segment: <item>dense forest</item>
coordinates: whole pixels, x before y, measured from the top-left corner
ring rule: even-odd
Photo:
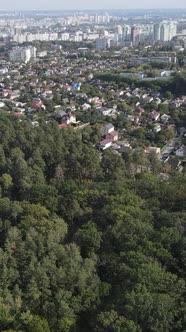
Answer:
[[[114,74],[109,72],[103,73],[96,73],[95,77],[98,79],[105,81],[112,82],[116,82],[116,83],[121,85],[125,84],[129,84],[131,86],[139,87],[139,88],[143,87],[152,89],[155,91],[168,92],[166,91],[170,92],[176,96],[180,96],[185,94],[186,88],[186,74],[184,71],[178,73],[174,76],[169,78],[158,79],[158,78],[150,80],[142,79],[140,80],[133,77],[123,77],[118,74]]]
[[[134,171],[140,157],[133,156],[133,160],[105,151],[101,157],[92,144],[96,134],[92,131],[79,131],[69,128],[60,130],[55,122],[41,123],[39,127],[33,127],[30,121],[18,121],[15,117],[1,114],[0,119],[0,331],[13,332],[132,332],[182,332],[186,330],[186,213],[185,209],[186,193],[186,177],[184,173],[178,174],[170,171],[165,177],[160,176],[161,171],[153,158],[150,167],[151,171],[138,173]]]

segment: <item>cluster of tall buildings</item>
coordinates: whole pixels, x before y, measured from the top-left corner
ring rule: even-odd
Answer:
[[[176,36],[177,32],[177,23],[172,21],[170,22],[163,22],[159,24],[155,24],[154,27],[154,40],[155,42],[160,41],[164,42],[169,41],[175,36]]]
[[[96,24],[106,24],[110,23],[110,16],[107,14],[103,15],[95,15],[93,18],[93,22]]]
[[[31,59],[36,58],[36,51],[37,51],[36,47],[30,46],[26,47],[13,47],[9,54],[9,60],[12,62],[21,62],[28,63]]]
[[[144,42],[145,40],[153,42],[159,42],[159,41],[163,42],[167,42],[172,40],[172,38],[176,36],[177,32],[177,23],[173,21],[169,21],[167,22],[163,22],[153,25],[141,25],[135,26],[129,27],[131,26],[125,26],[123,29],[124,40],[126,41],[131,40],[132,44],[135,45],[139,44],[139,42]]]
[[[131,27],[131,41],[133,45],[137,45],[140,42],[144,42],[145,40],[153,42],[159,42],[159,41],[163,42],[167,42],[172,40],[172,38],[176,36],[177,32],[177,23],[173,21],[165,21],[160,23],[152,25],[148,25],[136,26]]]
[[[101,37],[96,40],[96,49],[104,49],[108,48],[111,43],[113,42],[117,43],[122,44],[122,43],[130,45],[137,46],[141,43],[147,42],[148,43],[164,42],[168,42],[172,40],[172,38],[176,36],[177,32],[177,23],[173,21],[163,21],[163,22],[156,24],[132,25],[134,26],[128,25],[123,26],[119,25],[115,27],[115,34],[110,33]]]
[[[113,45],[137,46],[141,43],[146,43],[150,44],[158,42],[170,42],[177,33],[177,22],[171,20],[163,21],[159,23],[151,24],[138,24],[132,25],[128,24],[118,25],[109,24],[112,17],[107,14],[103,15],[96,15],[92,16],[91,26],[86,24],[84,27],[75,27],[73,24],[73,29],[64,27],[62,28],[58,27],[54,30],[46,26],[36,30],[37,29],[27,31],[20,26],[16,26],[14,33],[11,39],[12,41],[20,44],[25,42],[30,43],[34,41],[54,41],[58,40],[63,41],[71,41],[75,42],[90,41],[96,40],[96,49],[100,50],[104,50]],[[91,19],[88,15],[83,18]]]
[[[43,32],[45,33],[35,33],[37,34],[29,33],[16,33],[13,37],[13,42],[21,43],[28,42],[32,42],[36,40],[39,41],[54,41],[58,39],[58,33],[53,32],[49,33],[47,32]]]

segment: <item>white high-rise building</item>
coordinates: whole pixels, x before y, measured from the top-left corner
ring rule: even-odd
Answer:
[[[170,40],[174,37],[176,36],[177,32],[177,23],[175,22],[170,22],[169,31],[169,40]]]
[[[169,40],[170,36],[169,32],[170,28],[169,23],[164,23],[161,25],[160,34],[160,40],[164,42],[166,42],[170,40],[170,38]]]
[[[15,62],[23,62],[27,63],[31,58],[31,56],[30,49],[26,48],[18,47],[14,47],[10,52],[9,57],[10,61]]]
[[[30,49],[30,54],[32,59],[36,58],[36,56],[37,48],[33,46],[29,46],[28,48]]]
[[[172,40],[173,37],[176,36],[177,32],[177,23],[172,21],[170,22],[163,22],[159,24],[155,24],[154,27],[154,41],[156,42],[160,41],[165,42]]]
[[[9,58],[11,62],[22,62],[27,63],[29,62],[31,58],[35,58],[36,56],[36,48],[31,46],[27,47],[15,47],[11,50],[9,54]]]
[[[61,34],[61,40],[64,41],[68,41],[70,38],[70,34],[66,32],[65,32]]]
[[[120,35],[122,35],[123,34],[123,30],[121,25],[118,25],[116,28],[116,33]]]
[[[73,37],[73,41],[76,42],[82,42],[83,40],[83,36],[81,35],[74,35]]]
[[[17,34],[13,36],[13,41],[18,43],[22,43],[26,42],[26,34]]]

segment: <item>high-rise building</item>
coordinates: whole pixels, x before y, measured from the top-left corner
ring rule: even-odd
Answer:
[[[20,27],[16,26],[14,31],[15,35],[18,35],[22,33],[22,27]]]
[[[176,36],[177,32],[177,23],[172,21],[171,22],[167,22],[165,21],[154,25],[154,41],[156,42],[160,41],[165,42],[172,40],[173,37]]]
[[[116,33],[120,35],[122,35],[123,34],[123,30],[121,25],[118,25],[116,28]]]
[[[66,41],[70,39],[70,34],[66,32],[62,33],[61,34],[60,38],[62,41]]]
[[[170,28],[168,23],[164,23],[161,25],[160,34],[160,40],[164,42],[166,42],[170,40],[169,38],[170,36],[169,32]]]
[[[177,32],[177,23],[172,21],[171,23],[170,21],[169,32],[169,40],[170,40],[174,37],[176,36]]]
[[[33,46],[28,46],[28,47],[30,50],[30,55],[32,59],[36,58],[36,56],[37,48]]]
[[[15,62],[23,62],[25,63],[29,62],[31,58],[35,58],[36,56],[36,48],[31,46],[27,47],[15,47],[10,51],[9,56],[10,61]]]
[[[105,50],[110,47],[110,42],[108,38],[100,38],[96,39],[96,49],[99,50]]]
[[[23,43],[27,41],[26,36],[26,34],[17,34],[13,36],[13,41],[19,43]]]
[[[127,25],[124,25],[123,28],[123,40],[126,41],[131,41],[131,26]]]
[[[154,27],[154,40],[155,42],[160,41],[161,29],[161,24],[155,24]]]
[[[133,46],[137,46],[139,44],[140,40],[140,35],[141,31],[139,26],[133,26],[131,32],[131,38]]]

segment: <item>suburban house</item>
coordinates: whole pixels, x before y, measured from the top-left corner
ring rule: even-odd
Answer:
[[[5,105],[5,103],[1,101],[0,102],[0,108],[4,107]]]
[[[11,92],[10,99],[12,100],[16,99],[20,97],[20,90],[14,90]]]
[[[118,132],[114,130],[115,131],[109,132],[111,133],[106,134],[106,139],[111,140],[113,142],[119,141],[118,140]]]
[[[67,124],[67,125],[71,124],[75,124],[76,122],[76,116],[72,113],[68,113],[64,115],[62,119],[62,122]]]
[[[55,115],[57,119],[61,121],[61,123],[64,123],[68,125],[71,124],[75,124],[76,122],[76,117],[73,113],[69,112],[68,114],[65,110],[57,110],[56,112],[55,110]]]
[[[152,153],[157,155],[160,154],[161,151],[160,148],[156,147],[145,147],[144,149],[145,153],[149,154]]]
[[[91,105],[87,103],[84,103],[82,106],[82,110],[85,111],[89,110],[90,108],[91,110]]]
[[[158,123],[157,122],[154,126],[154,132],[158,133],[159,132],[161,131],[161,125]]]
[[[69,126],[65,123],[61,123],[63,124],[58,124],[58,128],[61,128],[59,129],[64,128],[68,127]]]
[[[106,125],[103,129],[104,135],[106,135],[112,132],[113,130],[114,132],[114,126],[110,123]]]
[[[113,109],[101,109],[100,112],[103,116],[107,116],[111,115],[111,114],[113,111]]]
[[[185,147],[184,145],[180,147],[176,152],[176,156],[179,157],[185,157],[186,155],[186,145]]]
[[[155,110],[149,113],[149,119],[152,121],[157,121],[159,119],[160,115],[160,113],[155,111]]]
[[[99,145],[99,149],[102,150],[104,150],[108,148],[112,145],[112,141],[108,139],[103,139],[105,140],[100,141]]]
[[[114,142],[118,141],[118,132],[114,130],[114,126],[110,123],[106,125],[105,126],[103,129],[104,136],[104,140],[100,141],[97,145],[97,148],[100,150],[104,150],[110,147]]]
[[[165,124],[166,123],[170,120],[171,116],[167,115],[168,114],[163,114],[161,117],[161,122]]]
[[[42,108],[46,109],[45,108],[45,105],[44,107],[43,103],[40,98],[35,98],[33,101],[32,107],[34,110],[38,110]]]

